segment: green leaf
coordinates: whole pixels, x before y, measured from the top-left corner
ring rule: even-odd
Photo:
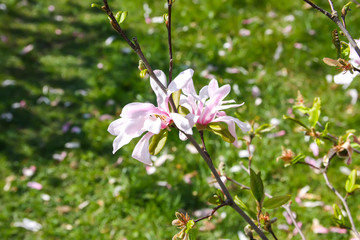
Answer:
[[[264,133],[267,132],[271,131],[274,127],[272,124],[264,124],[260,126],[253,132],[256,134]]]
[[[348,228],[352,227],[351,226],[349,219],[343,215],[341,210],[338,206],[337,204],[333,204],[334,214],[332,218],[335,223],[341,227]]]
[[[291,199],[291,195],[284,195],[280,196],[275,196],[264,201],[263,207],[267,209],[274,209],[280,207],[285,204]]]
[[[319,119],[321,111],[321,101],[319,97],[315,97],[314,100],[312,108],[310,109],[308,113],[309,115],[309,122],[312,127],[315,127]]]
[[[349,175],[347,181],[346,179],[345,188],[348,193],[352,193],[354,191],[359,188],[359,185],[355,184],[356,182],[357,171],[354,168]]]
[[[260,209],[261,209],[264,198],[265,197],[264,190],[263,182],[261,178],[261,173],[260,171],[257,175],[251,168],[250,171],[250,187],[252,194],[256,200]]]
[[[257,216],[255,212],[249,209],[243,201],[236,195],[235,194],[234,201],[241,209],[242,209],[249,214],[249,216],[253,219],[257,219]]]
[[[149,145],[149,151],[151,155],[157,155],[164,147],[167,140],[168,134],[168,133],[167,129],[162,129],[159,134],[154,135],[151,139],[151,141]]]
[[[327,122],[324,127],[324,129],[321,134],[322,137],[326,137],[329,132],[328,127],[329,129],[329,122]]]
[[[301,153],[299,154],[291,160],[291,164],[295,164],[300,161],[304,159],[305,157],[305,155]]]
[[[340,58],[347,60],[349,59],[350,52],[350,48],[349,44],[345,43],[346,42],[341,41],[341,56]]]
[[[215,205],[221,205],[224,201],[224,196],[223,194],[219,189],[216,194],[213,194],[213,196],[211,196],[208,200],[209,203]]]
[[[141,78],[145,78],[147,73],[148,73],[148,70],[146,69],[142,70],[141,69],[140,76]]]
[[[231,134],[228,129],[228,125],[222,122],[213,122],[209,124],[208,124],[206,129],[220,136],[223,140],[227,142],[232,143],[236,140],[235,139]]]
[[[189,233],[189,231],[193,228],[195,224],[194,220],[189,220],[186,225],[186,229],[185,232],[188,233]]]
[[[175,106],[178,110],[180,100],[181,92],[181,90],[177,90],[179,91],[176,91],[172,93],[172,97],[174,101]]]
[[[128,14],[128,11],[119,11],[115,14],[115,18],[119,24],[125,21]]]
[[[291,116],[283,115],[283,119],[288,120],[290,120],[300,125],[306,129],[309,130],[311,129],[307,126],[301,121],[295,118],[289,117]]]
[[[302,113],[304,114],[308,114],[308,113],[310,110],[310,108],[308,108],[302,105],[297,105],[293,106],[293,109],[298,110]]]

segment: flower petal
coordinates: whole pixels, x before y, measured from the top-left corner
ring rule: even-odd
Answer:
[[[155,111],[157,111],[157,109],[153,104],[149,103],[143,103],[135,102],[133,103],[127,104],[122,110],[122,112],[120,116],[124,118],[137,119],[141,117],[143,117]]]
[[[350,85],[353,80],[359,73],[355,72],[353,74],[349,71],[345,72],[343,72],[338,74],[334,76],[334,82],[337,84],[344,85],[344,88],[346,88]]]
[[[142,137],[136,145],[133,151],[132,156],[135,159],[147,165],[152,166],[152,161],[150,160],[149,145],[149,141],[150,139],[154,134],[150,132],[148,132]]]
[[[168,107],[166,101],[167,93],[164,92],[156,82],[153,78],[150,78],[150,85],[157,97],[157,101],[158,107],[163,108],[161,109],[166,110]],[[166,76],[164,72],[160,70],[154,70],[154,73],[160,81],[166,88],[167,86],[167,80]]]
[[[168,89],[170,93],[172,93],[183,88],[192,78],[194,71],[195,70],[189,69],[186,70],[182,72],[169,84]]]
[[[229,116],[224,116],[222,117],[217,118],[212,122],[224,122],[228,125],[228,129],[231,134],[235,139],[235,140],[233,143],[234,146],[239,147],[239,144],[237,140],[237,136],[235,127],[235,123],[243,132],[246,132],[250,130],[251,129],[249,125],[243,122],[236,118]]]
[[[175,124],[179,129],[187,134],[193,135],[192,128],[194,123],[193,120],[195,119],[190,116],[189,119],[188,119],[177,113],[170,113],[170,117],[171,117]],[[194,116],[196,115],[190,114]],[[190,115],[189,113],[188,115]]]
[[[154,134],[158,134],[160,131],[161,127],[161,123],[162,123],[161,119],[154,117],[150,117],[145,120],[144,123],[142,130],[147,131],[148,131]]]

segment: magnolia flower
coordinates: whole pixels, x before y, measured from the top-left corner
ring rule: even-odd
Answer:
[[[129,143],[132,139],[140,136],[145,133],[133,150],[132,157],[139,161],[149,165],[153,165],[150,159],[149,146],[149,141],[153,135],[159,134],[160,130],[167,128],[174,123],[178,129],[187,134],[192,134],[192,128],[196,120],[194,114],[189,114],[185,117],[177,113],[172,113],[169,108],[169,100],[171,93],[179,90],[192,79],[193,72],[192,68],[181,72],[167,87],[167,80],[164,72],[155,69],[154,73],[160,81],[167,89],[166,93],[159,87],[153,78],[150,78],[151,86],[157,97],[157,107],[150,103],[142,103],[136,102],[128,104],[124,107],[120,116],[121,118],[114,121],[109,125],[108,130],[111,134],[117,136],[113,142],[113,154],[123,146]]]
[[[350,85],[353,80],[353,79],[360,73],[356,71],[350,72],[352,71],[345,71],[343,72],[338,74],[334,76],[334,82],[337,84],[344,85],[345,90],[349,85]],[[350,57],[349,63],[351,63],[354,67],[359,68],[360,66],[360,58],[353,47],[350,44],[350,52],[349,59]],[[355,41],[357,45],[360,41],[360,40],[355,40]]]
[[[196,122],[196,126],[200,129],[205,129],[208,124],[213,123],[219,122],[223,122],[228,125],[228,130],[235,139],[233,143],[236,146],[238,146],[237,136],[235,127],[235,123],[244,133],[250,130],[250,126],[236,118],[227,115],[223,110],[242,106],[245,103],[239,104],[230,104],[236,102],[233,100],[224,101],[224,98],[229,94],[230,90],[230,85],[225,85],[221,87],[218,86],[218,81],[214,79],[210,81],[209,85],[204,87],[200,91],[197,96],[192,79],[187,84],[182,90],[185,95],[181,95],[180,101],[180,105],[181,105],[190,111],[190,113],[198,117]],[[180,137],[184,139],[184,136]]]

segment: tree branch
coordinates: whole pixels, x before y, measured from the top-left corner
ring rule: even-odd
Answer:
[[[329,0],[329,3],[332,10],[332,13],[330,13],[313,3],[309,0],[302,0],[304,1],[310,5],[315,9],[319,11],[325,15],[333,21],[340,29],[348,40],[350,44],[355,50],[359,57],[360,57],[360,50],[355,41],[340,20],[337,13],[334,8],[331,0]]]

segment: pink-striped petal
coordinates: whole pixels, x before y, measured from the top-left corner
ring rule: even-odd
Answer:
[[[171,118],[174,122],[177,127],[182,131],[187,134],[193,135],[192,128],[195,122],[192,122],[193,124],[191,125],[191,121],[190,123],[189,119],[188,119],[177,113],[170,113],[170,116]]]
[[[133,119],[137,119],[145,116],[151,113],[158,111],[158,110],[153,104],[149,103],[141,103],[135,102],[133,103],[127,104],[122,110],[122,112],[120,116],[123,118]]]
[[[158,107],[164,110],[167,110],[168,108],[166,99],[168,94],[161,89],[160,87],[153,78],[150,78],[150,83],[151,87],[156,95]],[[164,86],[165,87],[167,87],[167,80],[166,76],[164,72],[160,70],[154,70],[154,73],[160,81]]]

